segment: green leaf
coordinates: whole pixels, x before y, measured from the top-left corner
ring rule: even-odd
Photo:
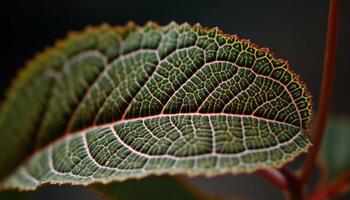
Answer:
[[[92,189],[96,191],[105,199],[110,200],[118,199],[119,200],[137,199],[150,200],[162,200],[166,199],[171,200],[177,200],[182,199],[191,200],[205,199],[198,196],[197,197],[196,191],[192,191],[187,187],[180,181],[168,176],[161,176],[159,177],[151,176],[140,180],[130,180],[120,183],[113,183],[106,185],[99,184],[93,185]],[[205,198],[206,199],[210,198]]]
[[[0,151],[5,153],[0,154],[0,177],[5,177],[1,187],[31,190],[44,183],[67,183],[84,185],[99,182],[105,183],[133,178],[139,178],[154,174],[179,174],[212,176],[227,173],[246,173],[270,167],[280,167],[308,149],[310,142],[306,132],[311,114],[311,101],[309,93],[297,75],[292,72],[286,62],[276,58],[266,49],[261,49],[246,40],[241,40],[236,36],[225,35],[217,29],[206,29],[198,25],[193,26],[173,23],[163,27],[150,22],[142,28],[130,23],[123,27],[111,27],[107,25],[88,29],[81,33],[71,33],[67,39],[59,42],[53,47],[38,55],[19,75],[7,95],[7,99],[1,107],[0,124]]]
[[[342,173],[346,171],[350,172],[350,153],[349,149],[350,139],[350,118],[348,117],[332,116],[328,121],[326,128],[325,133],[324,139],[322,145],[322,157],[323,157],[329,173],[329,178],[332,180],[338,177]]]

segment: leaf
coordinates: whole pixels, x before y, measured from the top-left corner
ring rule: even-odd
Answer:
[[[94,190],[107,200],[112,200],[116,199],[121,200],[133,199],[154,200],[161,200],[165,199],[172,200],[184,199],[189,200],[208,199],[210,198],[202,198],[196,194],[196,192],[191,190],[182,183],[169,176],[161,176],[159,177],[152,176],[139,180],[129,180],[125,182],[119,183],[113,183],[106,185],[99,184],[97,185],[93,185],[93,190]]]
[[[321,156],[323,157],[328,170],[330,180],[337,178],[341,174],[346,171],[350,172],[350,154],[349,150],[350,138],[350,117],[332,116],[328,121],[326,126],[324,139],[322,145],[322,152]]]
[[[225,35],[217,29],[206,29],[198,25],[193,26],[173,23],[163,27],[150,22],[142,28],[130,23],[123,27],[112,27],[105,25],[95,28],[89,28],[81,33],[71,33],[66,40],[58,42],[55,46],[36,56],[19,75],[7,95],[7,99],[2,106],[0,118],[1,152],[9,152],[0,154],[1,176],[8,174],[2,182],[2,187],[32,190],[44,183],[66,183],[84,185],[99,182],[105,183],[143,177],[154,174],[179,174],[212,176],[227,173],[246,173],[270,167],[280,167],[308,149],[310,142],[306,132],[311,114],[311,99],[306,87],[290,69],[287,62],[276,58],[266,49],[261,49],[246,40],[241,40],[236,36]]]

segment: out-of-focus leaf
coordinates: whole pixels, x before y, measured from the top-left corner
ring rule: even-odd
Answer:
[[[322,146],[322,155],[326,165],[329,173],[329,177],[331,180],[335,178],[340,174],[345,171],[350,171],[350,117],[331,117],[328,122],[326,127],[324,139]]]
[[[135,179],[126,181],[121,183],[119,182],[111,183],[107,185],[99,184],[93,185],[91,188],[99,193],[103,197],[108,200],[136,200],[140,199],[145,200],[183,200],[181,199],[191,200],[208,199],[201,195],[197,194],[197,192],[180,180],[176,178],[168,176],[152,176],[142,179]]]

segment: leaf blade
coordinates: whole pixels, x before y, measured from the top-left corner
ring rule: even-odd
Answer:
[[[132,177],[140,178],[150,175],[168,174],[172,175],[181,173],[185,173],[191,176],[200,175],[213,176],[228,173],[237,173],[250,172],[269,167],[279,167],[292,159],[309,145],[303,133],[293,126],[295,132],[291,139],[280,138],[283,142],[277,141],[269,147],[260,146],[257,150],[244,150],[256,147],[257,143],[246,143],[246,148],[241,140],[225,146],[220,145],[219,141],[208,140],[204,138],[195,139],[191,138],[181,138],[179,132],[174,142],[168,145],[176,148],[164,147],[168,152],[156,151],[162,147],[164,141],[152,144],[149,149],[136,150],[140,146],[144,147],[147,141],[143,144],[135,143],[136,130],[144,137],[148,137],[144,131],[158,127],[163,128],[173,122],[173,128],[168,130],[168,134],[165,138],[179,130],[177,127],[193,126],[198,136],[207,137],[211,134],[217,135],[218,138],[225,137],[222,141],[226,141],[227,133],[219,133],[214,131],[225,123],[229,126],[223,129],[238,129],[232,135],[243,133],[236,126],[241,123],[250,128],[255,123],[263,124],[265,122],[258,122],[254,119],[250,118],[240,120],[236,117],[229,118],[224,115],[208,115],[187,116],[181,115],[162,117],[152,117],[144,119],[130,120],[96,128],[88,129],[59,141],[49,146],[32,158],[28,164],[21,168],[14,174],[18,175],[4,181],[4,187],[19,187],[27,189],[34,189],[42,183],[68,183],[76,185],[85,185],[97,182],[107,183],[115,180],[122,181]],[[288,129],[287,125],[276,124],[271,123],[262,128],[258,126],[263,134],[270,133],[268,129]],[[78,164],[67,162],[73,158],[79,160]],[[186,141],[192,139],[191,144],[186,146]],[[213,126],[214,132],[210,132],[211,128],[206,130],[209,126]],[[195,151],[194,146],[203,148]],[[104,150],[99,147],[110,147]],[[22,181],[24,176],[28,181]],[[150,128],[145,128],[147,123]],[[193,151],[192,155],[187,153]],[[106,160],[100,158],[107,158]]]
[[[45,182],[83,184],[91,183],[96,180],[81,182],[74,174],[96,172],[102,168],[95,159],[89,159],[88,151],[75,154],[73,150],[89,150],[89,142],[86,136],[97,136],[90,142],[99,141],[113,133],[114,139],[119,137],[118,143],[110,138],[104,145],[98,144],[100,155],[96,159],[105,158],[104,162],[124,163],[125,152],[130,151],[128,155],[139,156],[136,150],[142,150],[141,158],[156,154],[170,154],[172,159],[179,157],[184,160],[193,155],[195,161],[202,154],[213,152],[214,157],[202,162],[221,173],[228,172],[234,173],[249,172],[268,167],[278,167],[306,150],[310,144],[306,131],[311,113],[310,97],[305,87],[294,73],[290,71],[287,63],[276,59],[267,51],[259,48],[247,41],[239,39],[235,36],[227,36],[215,29],[208,30],[199,26],[179,25],[173,23],[165,27],[149,24],[144,27],[129,25],[125,28],[102,27],[85,32],[57,45],[56,49],[44,56],[44,61],[36,60],[29,70],[29,75],[19,78],[2,109],[0,127],[5,137],[10,137],[9,132],[18,132],[22,139],[23,149],[30,149],[27,154],[39,151],[38,156],[31,157],[16,173],[5,181],[7,186],[31,189]],[[275,155],[291,154],[285,158],[281,158],[270,165],[266,162],[268,155],[248,156],[253,167],[241,166],[231,166],[224,169],[211,164],[218,159],[216,153],[227,152],[229,162],[236,162],[234,158],[237,152],[263,149],[261,154],[270,154],[267,147],[271,146],[281,151]],[[173,162],[156,160],[156,172],[133,174],[125,177],[143,176],[162,172],[161,164]],[[59,171],[66,175],[52,173],[52,168],[42,160],[58,161]],[[46,90],[35,90],[34,84],[42,85],[40,78],[47,78],[51,83]],[[22,127],[12,126],[12,119],[20,117],[29,124]],[[149,161],[140,158],[136,160],[127,161],[125,165],[137,166]],[[163,173],[191,173],[185,169],[177,170],[168,167]],[[194,170],[193,174],[210,174],[211,170],[203,167],[202,170]],[[0,145],[2,149],[6,151],[13,148],[13,143],[9,142]],[[33,109],[26,115],[27,105],[36,104],[32,101],[37,101],[37,110]],[[56,146],[60,151],[57,158],[48,156]],[[114,174],[110,180],[123,180],[123,174]],[[23,145],[24,140],[33,137],[35,144]],[[30,95],[24,95],[25,100],[19,100],[23,91],[29,91]],[[18,161],[26,156],[21,155],[10,165],[18,165]],[[70,142],[76,143],[76,147],[65,150]],[[279,145],[285,141],[289,142],[283,151]],[[178,122],[178,126],[170,126],[173,119]],[[107,176],[98,180],[106,183]],[[41,113],[42,118],[32,118]],[[113,161],[109,161],[113,156],[118,157]],[[105,127],[108,132],[101,135]],[[7,159],[6,154],[0,161]],[[215,145],[218,140],[222,145]],[[67,152],[73,155],[64,156]],[[22,105],[15,109],[16,104]],[[173,145],[179,149],[173,150]]]

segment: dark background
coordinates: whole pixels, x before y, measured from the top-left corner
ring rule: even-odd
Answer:
[[[288,60],[290,64],[306,83],[314,97],[314,104],[317,105],[322,72],[323,54],[326,34],[328,7],[328,0],[290,0],[286,1],[232,0],[228,1],[218,0],[206,1],[184,0],[180,1],[168,0],[154,1],[120,0],[45,0],[41,1],[31,0],[19,0],[5,1],[0,2],[0,31],[2,35],[0,39],[0,63],[1,67],[0,78],[0,99],[4,99],[4,92],[18,71],[34,54],[51,45],[59,38],[64,38],[69,30],[80,30],[89,25],[98,25],[105,21],[114,26],[124,24],[130,20],[142,25],[151,20],[165,25],[172,21],[180,23],[186,22],[193,24],[198,22],[207,27],[217,26],[226,33],[238,35],[242,38],[250,39],[261,47],[269,47],[277,57]],[[341,5],[339,39],[337,53],[336,70],[331,111],[338,114],[350,114],[349,76],[350,72],[350,15],[350,1],[342,0]],[[192,180],[197,186],[206,190],[215,191],[228,196],[246,196],[256,199],[279,199],[283,197],[273,186],[258,175],[241,175],[239,176],[224,176],[211,179],[200,177]],[[99,199],[93,194],[84,192],[81,187],[50,187],[46,186],[32,195],[32,199],[47,199],[49,194],[51,199]]]

